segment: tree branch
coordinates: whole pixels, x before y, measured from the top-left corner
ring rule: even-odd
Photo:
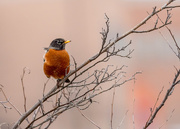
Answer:
[[[176,85],[180,84],[180,80],[178,80],[178,78],[180,74],[180,70],[178,70],[175,76],[171,86],[170,87],[167,91],[162,102],[161,103],[157,108],[156,106],[156,110],[150,115],[150,119],[148,119],[144,127],[144,129],[145,129],[150,125],[154,122],[153,121],[160,110],[165,104],[169,97],[173,92],[174,89]]]

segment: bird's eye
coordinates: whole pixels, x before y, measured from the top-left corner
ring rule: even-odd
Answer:
[[[61,42],[60,41],[56,41],[57,44],[61,44]]]

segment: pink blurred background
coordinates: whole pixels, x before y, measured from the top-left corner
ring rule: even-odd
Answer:
[[[72,54],[79,65],[99,51],[101,44],[101,36],[99,33],[102,27],[105,27],[105,18],[104,13],[106,13],[110,19],[110,28],[109,39],[115,38],[116,34],[122,35],[141,21],[147,16],[147,11],[151,12],[153,8],[156,4],[158,8],[165,4],[166,0],[159,1],[153,0],[146,0],[142,1],[134,0],[93,0],[89,1],[81,0],[76,1],[72,0],[18,0],[14,1],[6,0],[0,0],[0,45],[0,82],[4,87],[3,89],[10,101],[23,113],[23,97],[20,78],[24,67],[28,67],[32,73],[25,76],[24,80],[27,99],[27,105],[28,109],[34,105],[42,96],[42,92],[43,86],[47,79],[42,70],[43,64],[43,58],[44,52],[43,47],[47,47],[54,38],[61,37],[73,41],[65,47],[71,56]],[[143,127],[150,113],[150,109],[154,106],[157,97],[163,86],[165,87],[159,102],[161,101],[171,83],[176,71],[174,67],[179,68],[179,61],[158,31],[145,34],[134,34],[124,39],[118,43],[117,47],[123,43],[127,43],[132,39],[132,44],[129,49],[135,49],[131,59],[114,58],[108,63],[117,66],[127,65],[126,71],[129,78],[135,71],[142,71],[143,73],[137,77],[136,83],[131,82],[116,89],[114,112],[113,127],[117,128],[124,116],[127,110],[129,110],[125,119],[121,127],[123,129],[132,129],[134,125],[138,129]],[[176,87],[163,109],[160,112],[149,129],[159,128],[165,122],[163,129],[180,129],[180,96],[178,92],[180,88]],[[96,98],[99,103],[91,105],[90,108],[82,112],[88,117],[104,129],[110,128],[110,118],[111,110],[112,90]],[[87,121],[75,108],[61,115],[52,125],[49,129],[95,129],[96,127]],[[4,123],[13,124],[20,117],[16,111],[10,110],[6,113],[2,107],[0,107],[0,123]],[[169,26],[176,37],[177,41],[180,41],[178,34],[180,33],[180,16],[179,18],[180,9],[173,9],[172,25]],[[166,29],[163,27],[162,32],[170,42],[173,48],[176,50],[173,42]],[[143,29],[153,27],[153,20],[150,20]],[[48,84],[49,90],[55,83],[52,79]],[[5,100],[0,91],[0,101]],[[172,115],[171,119],[167,122],[165,121]],[[135,123],[133,126],[133,113]],[[180,4],[177,0],[174,4]],[[2,125],[2,129],[7,127]],[[161,15],[165,16],[166,12]],[[175,110],[172,114],[173,108]]]

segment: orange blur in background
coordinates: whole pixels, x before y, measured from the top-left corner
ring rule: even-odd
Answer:
[[[10,101],[23,113],[23,97],[21,83],[21,77],[23,68],[28,67],[32,73],[25,76],[24,81],[27,100],[27,109],[31,108],[42,96],[42,89],[47,79],[43,72],[43,58],[44,52],[43,48],[48,46],[53,39],[61,37],[72,42],[67,45],[66,49],[76,60],[79,65],[95,54],[101,47],[101,36],[99,33],[105,25],[105,18],[104,13],[106,13],[110,19],[110,28],[109,39],[115,39],[117,34],[122,35],[140,22],[148,15],[147,10],[150,14],[153,8],[156,4],[158,8],[165,4],[166,1],[152,1],[110,0],[93,0],[89,1],[81,0],[76,1],[72,0],[18,0],[14,1],[2,0],[0,3],[0,54],[0,82],[4,87],[3,89]],[[174,67],[179,68],[179,61],[166,42],[158,31],[145,34],[133,34],[119,42],[115,47],[120,47],[132,40],[132,45],[126,50],[134,49],[131,59],[119,58],[114,58],[108,62],[116,66],[128,65],[125,70],[128,78],[137,71],[142,71],[142,74],[137,76],[135,83],[133,81],[116,89],[113,124],[114,128],[118,127],[127,110],[129,110],[121,128],[126,129],[132,129],[134,125],[138,129],[143,127],[150,114],[150,108],[153,108],[159,93],[164,85],[164,90],[158,102],[158,105],[161,101],[171,83],[176,71]],[[176,129],[180,128],[180,122],[179,118],[180,114],[179,93],[180,88],[176,87],[172,95],[149,128],[150,129],[158,128],[172,115],[168,122],[164,124],[163,129]],[[104,129],[110,128],[110,119],[112,95],[112,91],[101,95],[96,98],[99,103],[94,103],[86,110],[83,113]],[[96,127],[79,114],[78,109],[72,109],[61,115],[52,125],[49,129],[95,129]],[[15,110],[8,110],[5,112],[4,108],[0,105],[0,124],[4,123],[12,124],[17,121],[20,116]],[[172,20],[172,25],[169,26],[177,40],[180,41],[179,35],[180,31],[180,19],[179,15],[180,11],[178,8],[172,10],[173,15]],[[160,29],[170,42],[172,47],[176,50],[174,43],[165,28]],[[153,27],[153,20],[150,20],[141,30]],[[56,82],[50,80],[47,90],[52,88]],[[0,91],[0,102],[5,99]],[[160,14],[165,18],[166,12]],[[180,4],[177,0],[174,4]],[[172,114],[173,109],[175,109],[174,113]],[[156,16],[152,19],[156,20]],[[135,123],[133,126],[133,118]],[[101,67],[107,67],[105,65]]]

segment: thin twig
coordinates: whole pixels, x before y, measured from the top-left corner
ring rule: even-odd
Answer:
[[[120,123],[117,128],[118,129],[120,128],[124,121],[126,117],[129,110],[127,110],[122,119]]]
[[[159,128],[160,129],[171,119],[175,110],[176,109],[173,109],[170,115],[166,120]]]
[[[154,112],[159,99],[160,99],[160,96],[163,91],[164,87],[164,85],[159,93],[155,103],[153,107],[154,108],[151,108],[150,112],[151,110],[151,115],[149,117],[148,122],[152,116],[152,115]]]
[[[93,121],[81,112],[81,111],[77,105],[76,107],[81,115],[91,123],[97,127],[97,128],[101,129],[101,127],[100,127]]]
[[[49,77],[46,82],[44,84],[43,92],[43,96],[45,96],[45,92],[47,84],[50,79]]]
[[[133,101],[133,106],[132,119],[133,125],[133,129],[135,129],[135,115],[134,110],[135,112],[134,108],[135,102],[135,98]]]
[[[21,117],[22,115],[22,113],[18,110],[14,104],[11,104],[13,103],[9,100],[11,99],[8,99],[5,93],[1,87],[0,90],[2,91],[3,95],[5,98],[7,103],[9,103],[17,112]]]
[[[178,44],[171,30],[169,28],[168,26],[165,26],[166,28],[169,32],[171,36],[173,38],[173,40],[177,48],[177,53],[173,50],[173,48],[171,47],[170,42],[165,37],[162,32],[159,30],[159,32],[165,40],[170,48],[171,48],[172,51],[175,53],[175,55],[180,59],[180,47],[178,46]],[[155,15],[158,17],[158,19],[161,21],[161,23],[163,23],[164,24],[164,22],[161,20],[161,18],[158,16],[158,14]],[[168,15],[171,15],[169,14],[169,11],[167,11],[167,13]],[[178,54],[177,54],[178,53]]]
[[[26,96],[25,92],[24,79],[25,74],[28,69],[28,74],[30,74],[30,69],[26,67],[23,68],[23,73],[21,77],[21,81],[23,92],[24,103],[24,107],[25,113],[27,111],[26,102]]]
[[[111,110],[111,129],[113,129],[113,119],[114,109],[113,111],[114,106],[113,108],[114,104],[115,92],[115,86],[114,84],[113,96],[112,97]]]

